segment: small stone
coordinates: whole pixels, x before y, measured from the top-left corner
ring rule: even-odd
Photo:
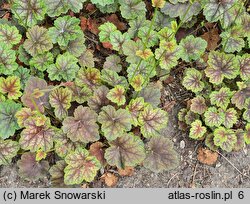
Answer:
[[[216,168],[219,168],[221,165],[221,163],[219,162],[216,164]]]
[[[180,142],[180,148],[183,149],[185,148],[185,142],[186,141],[182,140]]]

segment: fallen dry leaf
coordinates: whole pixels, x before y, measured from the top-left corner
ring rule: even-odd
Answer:
[[[101,148],[104,146],[103,143],[99,142],[96,142],[92,144],[91,143],[89,151],[91,155],[96,157],[100,162],[103,166],[106,162],[106,161],[104,157],[104,150]]]
[[[116,14],[112,14],[112,15],[106,17],[106,21],[108,21],[112,23],[116,26],[118,30],[122,31],[127,29],[127,27],[125,23],[121,22],[118,18]]]
[[[219,40],[220,42],[220,37],[218,31],[218,29],[216,28],[212,28],[212,29],[202,35],[201,34],[201,38],[202,38],[207,41],[207,49],[210,50],[214,50],[217,48],[218,44]]]
[[[87,28],[87,18],[83,17],[80,17],[80,25],[82,30],[85,31]]]
[[[92,12],[96,10],[96,8],[93,4],[89,3],[88,3],[85,8],[87,11]]]
[[[89,31],[96,35],[98,35],[99,31],[100,32],[98,28],[100,26],[100,22],[99,24],[96,19],[94,19],[88,18],[87,23],[87,27]]]
[[[102,175],[101,178],[102,179],[104,180],[105,184],[109,187],[113,187],[117,184],[118,178],[118,177],[111,173],[106,173]]]
[[[207,165],[211,165],[215,164],[218,158],[218,153],[216,152],[214,152],[206,148],[199,148],[198,151],[197,159],[202,163]]]
[[[163,111],[164,110],[167,112],[171,112],[171,111],[174,107],[176,105],[176,101],[167,101],[169,102],[165,102],[163,107]]]
[[[103,42],[102,44],[104,48],[109,49],[111,49],[112,51],[113,47],[112,44],[108,42]]]
[[[118,172],[120,176],[132,176],[134,173],[134,168],[132,167],[126,167],[123,169],[118,169]]]

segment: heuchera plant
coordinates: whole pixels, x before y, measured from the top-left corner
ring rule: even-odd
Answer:
[[[184,87],[194,93],[194,98],[190,100],[188,106],[180,111],[178,116],[180,121],[186,123],[190,129],[189,134],[190,138],[198,140],[205,140],[206,146],[213,150],[220,148],[226,152],[237,151],[241,150],[246,144],[249,144],[249,107],[250,85],[250,59],[249,54],[245,53],[245,49],[250,48],[245,44],[249,42],[249,33],[246,28],[246,20],[249,24],[249,16],[246,12],[242,2],[238,1],[225,1],[218,4],[213,1],[202,1],[206,6],[203,11],[206,19],[213,22],[219,20],[222,28],[222,32],[219,36],[222,38],[221,45],[216,51],[209,51],[204,70],[198,69],[191,66],[185,69],[184,77],[182,83]],[[193,58],[192,63],[197,59]]]
[[[100,169],[134,167],[141,165],[156,173],[177,168],[179,161],[179,157],[170,139],[163,134],[168,122],[168,113],[161,108],[161,91],[156,81],[165,79],[160,73],[166,76],[181,63],[186,65],[182,85],[195,94],[188,107],[180,111],[179,119],[190,127],[190,139],[205,140],[207,145],[212,149],[219,147],[226,151],[238,150],[250,142],[249,130],[250,114],[250,67],[249,54],[245,54],[244,50],[249,44],[249,17],[241,1],[225,1],[220,4],[216,1],[160,0],[152,0],[153,13],[148,14],[145,1],[139,0],[9,0],[11,17],[8,21],[0,21],[0,165],[8,165],[16,155],[20,176],[25,179],[32,181],[39,179],[50,173],[52,185],[61,187],[78,185],[84,182],[92,182],[100,173]],[[208,22],[219,22],[223,29],[220,35],[222,41],[220,49],[209,52],[207,62],[202,59],[208,42],[194,34],[176,40],[176,35],[179,29],[187,24],[194,25],[199,14],[203,14]],[[86,43],[90,40],[79,17],[85,16],[86,6],[90,2],[102,13],[118,13],[120,20],[127,23],[127,28],[121,31],[116,23],[110,21],[99,23],[94,42],[98,44],[95,51]],[[110,54],[99,60],[97,52],[103,49],[108,45]],[[195,64],[206,64],[205,69],[197,69]]]

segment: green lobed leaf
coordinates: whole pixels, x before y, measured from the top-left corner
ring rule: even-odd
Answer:
[[[120,72],[122,70],[121,59],[118,55],[112,54],[114,55],[109,55],[108,58],[107,56],[103,66],[104,69],[110,69],[116,72]]]
[[[26,82],[27,82],[30,76],[30,70],[21,66],[20,66],[12,73],[16,76],[19,77],[20,81],[21,89],[23,90],[25,86]]]
[[[230,103],[230,98],[232,97],[233,93],[230,89],[226,87],[222,87],[219,91],[215,91],[211,92],[210,97],[209,95],[210,99],[212,105],[215,105],[224,109],[226,109]]]
[[[249,80],[250,80],[250,54],[245,54],[241,56],[237,56],[236,59],[238,60],[240,67],[240,73],[241,79],[246,81]]]
[[[23,97],[22,95],[21,100],[24,106],[31,108],[32,110],[36,110],[42,112],[44,112],[46,106],[47,109],[49,106],[49,91],[51,88],[51,86],[48,86],[46,81],[37,77],[35,77],[31,76],[27,82],[25,87]],[[36,96],[36,93],[40,93],[40,95]],[[42,91],[47,90],[44,92]]]
[[[203,13],[205,16],[207,21],[209,22],[213,22],[220,21],[220,24],[221,22],[223,28],[227,28],[229,26],[233,23],[235,19],[235,15],[234,10],[238,10],[241,9],[234,6],[233,5],[237,3],[240,4],[240,1],[234,0],[216,1],[218,0],[203,0],[202,2],[204,5]]]
[[[110,41],[110,37],[111,33],[115,32],[116,30],[117,32],[117,28],[113,23],[107,22],[99,26],[99,28],[98,28],[100,32],[99,33],[99,38],[101,42],[108,42]]]
[[[237,61],[234,55],[230,54],[226,54],[222,52],[216,51],[212,51],[209,53],[208,60],[208,66],[205,70],[206,75],[209,79],[210,82],[217,85],[223,83],[221,82],[225,79],[224,78],[230,79],[234,79],[239,73],[239,66]]]
[[[44,14],[45,16],[47,6],[45,5],[44,0],[13,0],[11,8],[14,15],[18,20],[19,24],[25,27],[30,27],[35,25],[40,21],[44,19]]]
[[[205,50],[207,46],[207,42],[201,38],[199,37],[195,37],[192,35],[190,35],[185,38],[182,39],[179,45],[180,46],[180,50],[179,54],[181,58],[182,59],[187,62],[191,62],[193,60],[198,60],[205,52]]]
[[[234,131],[230,129],[225,129],[224,127],[220,127],[214,130],[214,141],[215,145],[219,146],[222,149],[228,152],[231,152],[233,150],[234,146],[237,141],[237,138]]]
[[[138,119],[139,115],[143,110],[146,104],[145,105],[144,98],[140,97],[133,99],[131,99],[129,103],[126,107],[126,109],[130,112],[132,121],[132,123],[134,126],[138,126],[139,124]]]
[[[235,123],[236,125],[237,120],[238,120],[237,116],[237,112],[234,108],[231,108],[227,109],[223,111],[225,115],[225,119],[223,123],[223,125],[227,128],[232,128]]]
[[[77,85],[81,87],[85,87],[86,86],[93,91],[98,87],[100,86],[100,79],[101,81],[100,71],[98,69],[94,68],[81,68],[78,72],[75,80],[76,84]]]
[[[238,91],[235,92],[231,99],[231,102],[236,105],[235,106],[241,110],[242,109],[246,106],[246,99],[250,97],[250,82],[237,82],[238,87]]]
[[[0,139],[0,165],[9,165],[11,162],[12,158],[16,156],[18,151],[19,151],[20,147],[18,143],[18,142],[10,140],[6,140]]]
[[[10,48],[12,47],[10,46],[12,45],[1,42],[0,47],[0,74],[10,75],[18,68],[18,64],[14,61],[16,61],[16,52]]]
[[[75,13],[79,13],[82,8],[83,8],[83,3],[87,0],[45,0],[46,5],[49,5],[47,9],[47,14],[51,17],[60,16],[62,14],[66,14],[69,9]]]
[[[207,128],[204,126],[202,126],[202,122],[199,120],[195,120],[195,121],[191,123],[191,126],[189,136],[190,138],[198,140],[203,138],[204,134],[207,132]]]
[[[34,67],[39,70],[41,71],[45,71],[52,63],[53,65],[54,58],[52,53],[48,52],[46,53],[40,54],[33,57],[29,62],[30,66]]]
[[[179,164],[179,160],[177,152],[173,149],[173,144],[169,139],[162,136],[158,136],[156,137],[152,137],[148,143],[147,146],[147,154],[145,159],[143,162],[143,166],[147,168],[156,173],[169,170],[176,168]]]
[[[126,33],[122,34],[121,31],[117,30],[113,31],[112,34],[111,32],[109,37],[110,41],[110,42],[112,45],[113,50],[120,51],[122,50],[122,46],[124,43],[125,42],[130,39],[129,35]]]
[[[225,113],[223,112],[219,109],[219,110],[215,107],[212,106],[211,108],[210,106],[204,114],[205,120],[206,125],[210,127],[218,127],[225,122]]]
[[[201,115],[202,114],[206,111],[208,107],[207,107],[205,99],[201,96],[197,95],[199,96],[194,97],[196,98],[191,99],[191,101],[190,110],[195,113],[197,113]]]
[[[49,170],[49,172],[51,176],[51,183],[53,187],[59,187],[63,188],[67,186],[65,185],[64,180],[64,170],[67,165],[65,161],[64,160],[60,160],[56,162],[57,163],[53,165]]]
[[[80,24],[80,20],[75,17],[65,16],[61,17],[58,17],[54,22],[54,27],[49,28],[49,30],[48,32],[51,37],[52,41],[55,45],[57,43],[62,47],[66,47],[70,41],[75,40],[78,36],[82,34],[82,31],[79,25]]]
[[[144,2],[141,0],[119,0],[120,6],[121,4],[120,9],[122,17],[126,19],[134,19],[139,17],[137,16],[145,16],[146,7]]]
[[[240,37],[240,33],[234,34],[235,31],[231,29],[227,31],[221,33],[220,36],[222,38],[222,42],[221,43],[225,52],[229,53],[240,52],[245,45],[245,40]],[[238,27],[234,29],[237,29],[236,32],[241,32],[240,31],[240,29]]]
[[[83,107],[82,105],[77,107],[74,111],[74,117],[70,116],[71,117],[66,117],[62,123],[63,124],[62,129],[73,142],[80,141],[85,143],[92,142],[99,140],[100,136],[99,135],[99,127],[96,122],[97,120],[97,114],[92,110],[88,107]]]
[[[11,100],[7,100],[3,102],[0,102],[0,138],[4,139],[9,138],[9,137],[14,135],[16,130],[20,129],[17,123],[17,121],[15,117],[16,112],[21,109],[21,104],[15,103],[15,102]]]
[[[109,89],[105,86],[100,86],[100,87],[94,90],[93,96],[90,97],[88,101],[88,106],[92,109],[98,113],[100,112],[103,106],[106,106],[110,104],[111,103],[109,99],[108,100],[107,95],[109,91]]]
[[[108,106],[104,106],[101,110],[102,110],[99,114],[98,118],[98,122],[101,123],[101,129],[103,132],[105,137],[110,141],[114,140],[122,134],[130,130],[131,130],[131,115],[129,112],[129,111],[122,109],[115,110],[115,108],[113,106],[109,105]]]
[[[52,49],[53,45],[51,40],[48,34],[48,30],[46,28],[42,27],[36,25],[36,26],[29,28],[26,34],[27,38],[24,43],[23,45],[25,49],[30,55],[35,56],[39,54],[42,54]]]
[[[178,64],[179,54],[179,47],[177,47],[177,45],[175,41],[166,42],[166,40],[163,44],[161,40],[160,47],[155,50],[155,58],[159,60],[160,62],[159,64],[161,68],[166,70],[169,71]],[[172,47],[168,48],[170,47],[166,47],[170,45]]]
[[[72,152],[66,156],[65,160],[67,164],[66,168],[64,170],[65,175],[64,176],[64,182],[66,185],[79,184],[84,181],[90,182],[93,181],[97,173],[97,172],[101,167],[101,165],[99,161],[94,156],[90,156],[88,151],[85,149],[79,148]]]
[[[128,83],[125,77],[123,76],[117,75],[119,74],[115,72],[115,71],[107,69],[102,69],[101,74],[101,80],[109,85],[114,87],[118,85],[120,85],[126,87],[128,86]]]
[[[54,138],[55,142],[55,151],[58,156],[62,158],[65,158],[70,152],[74,151],[78,148],[81,147],[79,148],[86,147],[84,146],[86,145],[81,142],[74,142],[67,136],[68,135],[61,130],[63,129],[58,129],[57,131],[56,129],[56,134]]]
[[[70,108],[71,104],[70,104],[72,96],[72,92],[69,89],[60,87],[50,92],[49,99],[49,103],[50,101],[51,106],[55,108],[54,113],[55,111],[55,116],[61,119],[65,118],[68,114],[68,109]]]
[[[57,80],[59,81],[63,79],[67,81],[72,81],[76,76],[77,71],[79,70],[79,66],[77,65],[78,59],[69,53],[67,51],[66,53],[58,55],[56,61],[56,63],[49,66],[48,65],[47,71],[51,80]]]
[[[144,45],[147,45],[147,47],[153,47],[153,46],[157,45],[158,41],[158,36],[156,31],[152,30],[149,33],[149,29],[150,29],[147,25],[146,27],[142,27],[139,29],[138,36],[142,41]]]
[[[0,24],[0,40],[1,42],[5,42],[7,44],[15,45],[19,43],[20,42],[22,37],[19,33],[18,29],[14,26],[12,26],[5,24]]]
[[[86,87],[82,87],[78,86],[74,83],[73,85],[68,87],[72,93],[72,101],[76,101],[77,103],[81,104],[87,101],[92,96],[92,92],[89,88],[85,86]]]
[[[156,107],[160,104],[161,92],[159,88],[155,85],[154,84],[150,84],[144,88],[139,92],[138,97],[140,97],[144,98],[145,103],[148,103],[154,107]]]
[[[43,115],[38,115],[31,117],[24,122],[25,129],[21,131],[19,143],[22,149],[29,150],[33,152],[40,150],[44,151],[45,152],[50,150],[53,146],[53,137],[54,137],[56,133],[54,128],[50,125],[50,120]]]
[[[246,101],[245,110],[243,114],[243,118],[247,121],[250,122],[250,99],[249,97]]]
[[[159,132],[168,122],[168,116],[167,112],[164,111],[159,108],[153,108],[153,106],[151,105],[149,105],[144,108],[144,109],[139,115],[138,121],[140,126],[141,126],[141,133],[142,133],[144,137],[149,138],[154,136],[158,136],[160,134]]]
[[[194,68],[189,68],[185,70],[185,74],[183,79],[182,84],[187,90],[190,90],[195,93],[202,91],[204,88],[204,82],[201,81],[202,77],[202,73]]]
[[[124,105],[126,103],[126,99],[125,94],[126,92],[123,86],[118,85],[116,86],[112,89],[111,89],[107,95],[107,97],[111,102],[115,103],[119,106]]]
[[[79,56],[78,60],[79,58],[79,64],[83,67],[88,67],[86,68],[94,67],[95,65],[96,58],[95,60],[93,53],[90,49],[85,50],[87,51],[81,52],[83,53]]]
[[[163,8],[161,10],[164,14],[168,15],[173,18],[180,17],[180,20],[181,18],[182,22],[186,22],[190,20],[191,20],[192,16],[194,16],[198,14],[201,10],[201,6],[198,0],[197,2],[193,2],[191,5],[191,2],[179,3],[174,4],[167,2]]]
[[[125,42],[124,41],[122,48],[123,54],[127,56],[126,60],[128,63],[137,64],[138,64],[141,59],[140,57],[136,55],[136,51],[138,50],[142,50],[143,48],[143,44],[141,40],[133,41],[135,40],[129,40]]]
[[[145,158],[145,152],[144,145],[142,141],[139,137],[135,136],[132,134],[123,134],[121,133],[119,137],[110,143],[110,147],[105,151],[105,160],[106,158],[108,164],[114,166],[115,166],[121,169],[125,168],[127,166],[131,166],[133,167],[141,163]]]
[[[16,76],[9,76],[6,78],[0,77],[0,93],[5,94],[7,94],[8,98],[11,99],[17,99],[23,94],[20,91],[21,86],[20,83],[20,79]]]
[[[64,49],[76,57],[79,57],[79,62],[81,66],[84,66],[83,60],[85,55],[85,57],[92,55],[91,54],[93,53],[89,54],[89,50],[86,49],[85,42],[85,37],[83,33],[82,33],[78,35],[78,36],[75,40],[71,40],[68,45],[67,47],[63,48]]]

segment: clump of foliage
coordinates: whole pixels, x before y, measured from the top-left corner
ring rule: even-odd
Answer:
[[[194,93],[194,98],[190,100],[190,104],[179,112],[179,120],[187,124],[190,129],[189,133],[189,137],[198,140],[205,140],[206,146],[213,150],[220,148],[226,152],[237,151],[243,148],[245,144],[249,144],[248,136],[249,116],[250,76],[250,60],[249,56],[246,52],[250,47],[246,45],[249,43],[249,33],[247,34],[246,22],[250,22],[249,14],[247,14],[243,1],[228,1],[217,3],[210,1],[202,1],[206,6],[203,12],[207,20],[214,22],[219,20],[222,32],[220,36],[222,39],[221,44],[216,51],[207,50],[207,59],[204,65],[205,69],[198,69],[193,66],[187,67],[185,71],[182,83],[184,87]],[[194,62],[198,60],[193,58]]]
[[[0,164],[7,165],[16,155],[20,174],[25,179],[33,181],[43,177],[49,172],[53,186],[70,186],[93,181],[102,169],[134,167],[141,165],[157,173],[178,167],[179,157],[173,146],[172,140],[163,135],[168,122],[168,113],[161,108],[161,89],[156,81],[164,79],[161,74],[168,75],[180,62],[187,65],[182,84],[196,95],[188,108],[180,111],[179,118],[190,126],[190,138],[207,141],[208,147],[220,147],[228,152],[239,148],[238,144],[250,143],[249,134],[250,109],[249,55],[244,52],[249,43],[249,17],[244,8],[244,4],[238,1],[219,3],[212,1],[176,1],[152,0],[152,13],[148,14],[144,0],[69,0],[9,0],[11,16],[8,21],[0,21],[0,160]],[[207,67],[203,70],[197,69],[195,64],[207,64],[201,59],[206,49],[208,41],[191,34],[179,40],[175,37],[180,28],[188,24],[193,25],[201,12],[208,22],[219,22],[223,30],[221,34],[222,42],[222,50],[211,51],[208,55]],[[91,2],[102,14],[118,12],[121,21],[127,22],[128,27],[119,31],[119,25],[111,20],[100,24],[95,34],[96,51],[91,50],[87,43],[90,39],[81,20],[86,10],[86,5]],[[103,59],[97,59],[105,47],[110,54]],[[227,18],[221,18],[225,14]],[[236,32],[240,28],[242,32]]]
[[[164,2],[152,1],[156,13],[151,21],[146,20],[146,5],[142,0],[124,1],[112,0],[108,1],[96,0],[90,0],[102,13],[120,11],[121,15],[131,26],[128,30],[122,33],[113,22],[106,22],[99,26],[100,33],[97,37],[101,43],[108,43],[112,45],[113,53],[107,57],[101,66],[96,64],[94,55],[87,47],[85,35],[81,27],[80,19],[74,15],[84,9],[88,1],[28,0],[16,1],[9,1],[12,15],[9,21],[0,21],[0,126],[0,164],[8,165],[12,158],[17,156],[20,176],[25,179],[32,181],[43,178],[49,171],[53,185],[76,185],[94,180],[99,173],[100,168],[123,168],[143,165],[156,173],[177,167],[179,159],[170,140],[161,135],[168,121],[168,113],[160,108],[160,91],[150,80],[156,73],[156,60],[153,47],[161,44],[157,52],[162,54],[166,51],[172,55],[168,60],[173,60],[172,65],[167,65],[167,61],[162,61],[162,67],[168,71],[177,64],[178,57],[173,56],[178,52],[176,40],[160,39],[156,24],[159,17],[163,15],[159,9],[163,7]],[[49,160],[54,154],[55,164]],[[120,59],[127,58],[126,64]],[[167,32],[171,32],[171,28],[166,28]],[[136,21],[139,16],[141,22]]]

